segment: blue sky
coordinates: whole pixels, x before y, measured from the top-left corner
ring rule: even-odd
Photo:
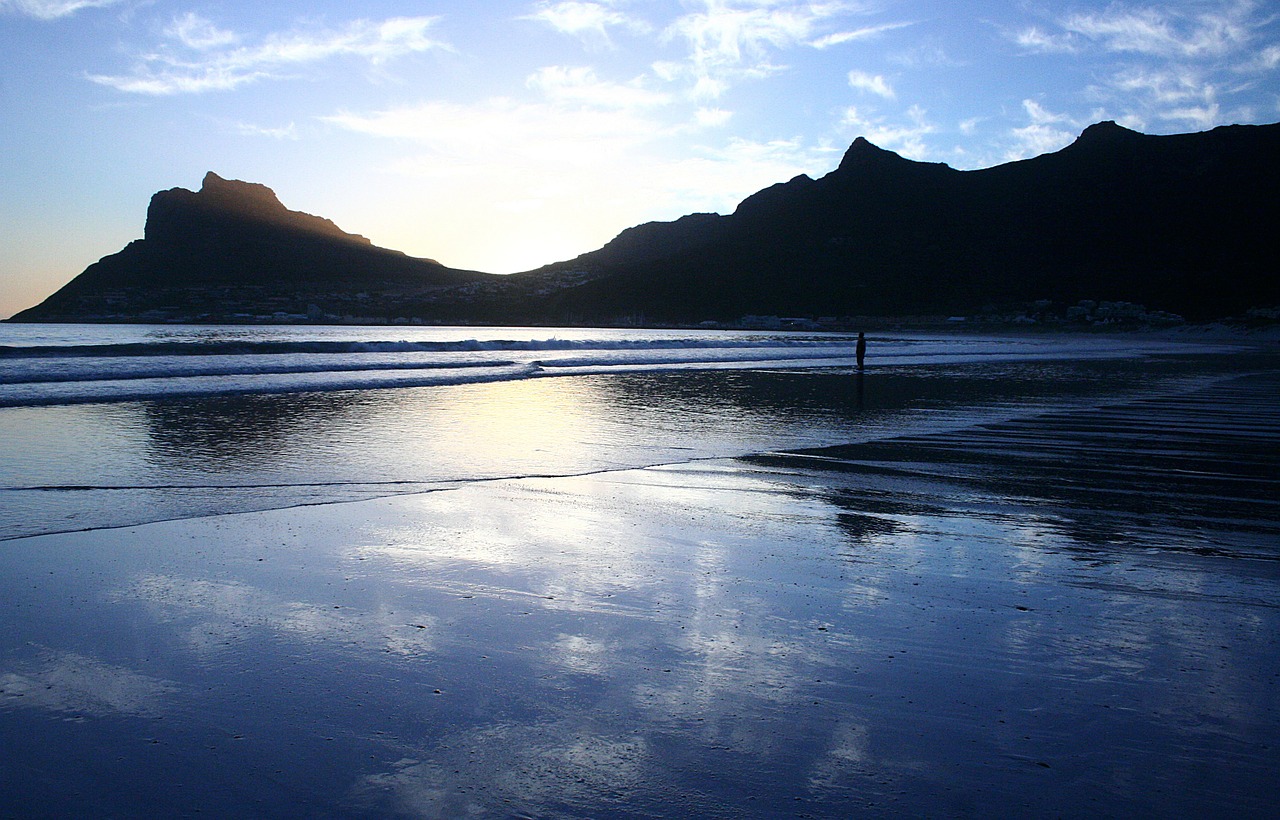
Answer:
[[[512,273],[595,249],[630,225],[700,211],[727,212],[754,190],[801,173],[826,174],[857,135],[912,158],[977,169],[1062,148],[1091,122],[1109,118],[1149,134],[1201,131],[1221,124],[1280,122],[1280,6],[1252,0],[1167,0],[1163,2],[994,2],[723,0],[512,0],[508,2],[220,2],[205,0],[0,0],[0,317],[36,303],[98,259],[141,237],[149,196],[170,187],[198,188],[205,171],[270,185],[288,207],[322,215],[380,244],[463,268]]]

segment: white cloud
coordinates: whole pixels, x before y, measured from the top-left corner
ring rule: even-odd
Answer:
[[[732,112],[723,109],[715,108],[699,108],[695,113],[695,119],[697,124],[702,127],[721,127],[728,124],[732,117]]]
[[[873,75],[857,70],[849,71],[848,78],[850,86],[855,89],[865,91],[889,99],[895,98],[895,92],[882,75]]]
[[[810,43],[814,48],[823,49],[851,42],[871,39],[881,34],[913,25],[909,22],[900,22],[874,26],[864,27],[852,30],[838,32],[822,36]]]
[[[1272,71],[1280,67],[1280,45],[1273,45],[1265,48],[1257,54],[1252,56],[1243,68],[1246,72],[1261,72]]]
[[[1068,115],[1051,112],[1034,100],[1026,99],[1021,103],[1029,121],[1026,126],[1011,129],[1012,145],[1006,152],[1004,161],[1014,161],[1059,150],[1072,142],[1075,138],[1080,127]],[[1068,126],[1071,130],[1063,129],[1063,125]]]
[[[1216,95],[1216,88],[1210,83],[1206,82],[1199,71],[1183,67],[1164,70],[1149,70],[1138,68],[1122,71],[1111,80],[1111,87],[1125,94],[1139,97],[1157,105],[1183,104],[1192,101],[1212,102]]]
[[[237,133],[247,136],[258,136],[287,141],[295,141],[300,138],[295,123],[291,122],[287,125],[282,127],[265,127],[247,123],[236,123],[233,128]]]
[[[199,16],[186,15],[165,32],[179,48],[166,48],[144,55],[131,75],[90,75],[90,80],[126,92],[153,95],[229,90],[266,78],[279,78],[286,69],[348,56],[376,65],[410,54],[435,49],[448,49],[449,45],[428,36],[436,17],[393,18],[378,22],[358,19],[340,30],[284,33],[269,36],[256,46],[229,47],[241,39],[233,33],[221,30]]]
[[[240,39],[235,33],[217,28],[210,20],[190,12],[177,19],[165,30],[165,34],[190,49],[201,51],[233,45]]]
[[[612,47],[613,43],[607,31],[611,28],[623,28],[642,33],[650,28],[647,24],[612,8],[610,3],[593,2],[538,2],[536,12],[521,18],[542,22],[562,33],[580,38],[587,45],[595,47]]]
[[[562,104],[572,104],[614,109],[641,108],[663,105],[670,102],[669,95],[645,89],[639,81],[627,84],[622,84],[600,81],[591,67],[570,67],[552,66],[540,69],[527,80],[528,87],[538,90],[550,101]]]
[[[36,19],[49,21],[70,16],[83,9],[107,7],[118,4],[122,0],[0,0],[0,11],[10,10]]]
[[[848,13],[849,6],[838,3],[802,3],[777,0],[703,0],[704,10],[679,17],[663,33],[667,41],[683,41],[689,48],[688,60],[677,73],[669,63],[664,73],[668,76],[686,75],[693,78],[692,95],[695,99],[713,99],[722,95],[736,79],[763,77],[785,69],[770,60],[771,53],[802,45],[814,48],[826,38],[818,31],[825,23]]]
[[[1074,53],[1078,51],[1077,45],[1070,34],[1057,35],[1046,32],[1035,25],[1013,33],[1009,36],[1018,45],[1027,51],[1043,53]]]
[[[1246,19],[1253,9],[1253,3],[1235,3],[1219,12],[1189,15],[1167,8],[1147,8],[1130,10],[1115,5],[1100,13],[1072,15],[1061,22],[1065,29],[1100,43],[1109,51],[1130,52],[1152,56],[1193,58],[1224,55],[1239,49],[1249,41],[1250,35]]]
[[[1178,122],[1201,128],[1233,121],[1249,121],[1256,114],[1253,106],[1233,103],[1252,91],[1258,76],[1280,69],[1280,46],[1258,47],[1258,41],[1275,26],[1278,16],[1256,0],[1205,0],[1201,2],[1138,6],[1116,3],[1098,11],[1070,14],[1058,20],[1058,31],[1031,27],[1009,36],[1029,51],[1080,56],[1104,54],[1121,61],[1108,76],[1083,89],[1084,98],[1100,105],[1093,114],[1120,121],[1143,123],[1154,121]],[[1058,142],[1060,134],[1050,123],[1034,121],[1019,132],[1023,147],[1016,154]]]
[[[1159,114],[1162,119],[1177,122],[1184,122],[1190,126],[1207,129],[1219,124],[1222,120],[1220,107],[1216,104],[1208,104],[1210,105],[1175,108],[1164,111]]]
[[[1202,67],[1173,63],[1155,68],[1135,66],[1122,69],[1104,83],[1090,87],[1088,93],[1119,114],[1107,116],[1114,119],[1128,118],[1143,123],[1152,120],[1186,123],[1195,128],[1207,128],[1228,121],[1246,121],[1251,118],[1247,109],[1225,110],[1219,97],[1229,97],[1237,89],[1220,87],[1211,77],[1226,78]]]
[[[685,15],[671,25],[670,34],[684,39],[691,45],[694,61],[701,65],[734,65],[763,55],[768,47],[783,48],[803,42],[811,37],[816,22],[832,14],[830,7],[800,6],[781,8],[771,5],[753,4],[746,8],[734,8],[729,3],[708,2],[706,12]]]

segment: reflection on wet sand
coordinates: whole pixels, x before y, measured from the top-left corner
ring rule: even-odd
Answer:
[[[33,659],[18,664],[0,674],[0,705],[47,711],[64,715],[73,720],[120,715],[151,716],[163,714],[165,698],[179,689],[175,684],[72,652],[63,652],[41,648]]]
[[[99,780],[31,782],[0,772],[0,813],[83,814],[139,792],[168,813],[234,815],[652,817],[1152,815],[1266,812],[1276,765],[1280,567],[1277,554],[1275,378],[1230,380],[1182,395],[823,450],[566,477],[480,482],[429,494],[10,542],[0,554],[0,614],[11,628],[0,650],[0,740],[16,759],[89,749]],[[1108,428],[1122,432],[1104,453],[1092,438]]]

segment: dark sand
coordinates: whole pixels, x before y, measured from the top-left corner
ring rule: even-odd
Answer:
[[[823,450],[557,478],[496,481],[420,495],[12,540],[0,549],[0,750],[0,816],[833,817],[1265,816],[1273,811],[1280,719],[1280,376],[1267,372],[1098,407]]]

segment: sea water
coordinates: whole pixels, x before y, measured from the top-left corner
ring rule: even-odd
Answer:
[[[1161,375],[1156,359],[1221,348],[1149,337],[872,333],[867,373],[859,380],[851,334],[758,331],[544,328],[66,325],[0,324],[0,539],[239,511],[333,502],[439,489],[473,481],[539,475],[560,476],[834,444],[1036,410],[1037,393],[1058,402],[1148,386]]]
[[[866,370],[857,369],[850,335],[563,329],[236,328],[2,326],[7,397],[0,422],[0,788],[0,816],[254,816],[634,818],[1198,816],[1265,816],[1273,801],[1280,682],[1275,353],[1143,336],[871,334]]]
[[[256,326],[25,325],[0,326],[0,406],[28,406],[218,395],[289,393],[475,383],[603,373],[712,369],[848,367],[853,364],[855,339],[848,334],[778,332],[596,329]],[[1062,337],[888,334],[874,340],[877,366],[1127,356],[1161,349],[1149,341]]]

